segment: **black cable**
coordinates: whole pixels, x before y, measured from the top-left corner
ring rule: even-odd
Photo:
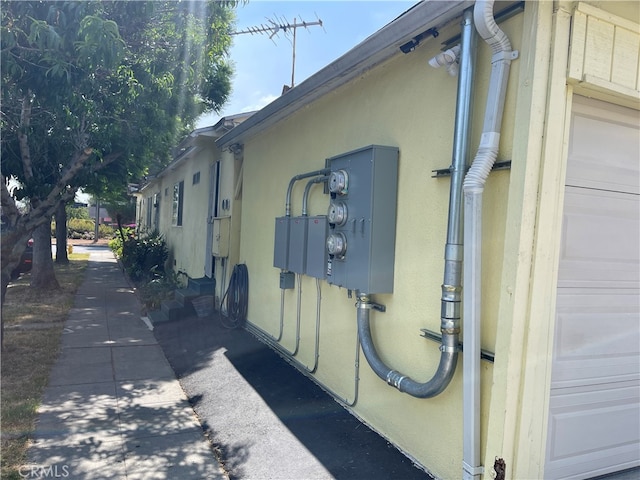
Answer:
[[[226,300],[226,316],[223,312],[220,316],[222,325],[227,328],[234,329],[240,327],[246,321],[248,305],[248,291],[249,287],[248,270],[245,264],[238,264],[234,266],[228,287],[221,301],[222,306]]]

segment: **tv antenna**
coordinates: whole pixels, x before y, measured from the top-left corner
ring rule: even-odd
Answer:
[[[262,24],[234,32],[231,32],[230,35],[253,34],[268,34],[270,39],[275,42],[272,38],[280,32],[284,32],[285,36],[292,34],[292,60],[291,89],[295,84],[295,72],[296,50],[296,32],[298,28],[303,28],[307,29],[312,26],[323,26],[322,20],[316,16],[317,20],[308,22],[301,19],[297,22],[297,17],[294,17],[293,22],[289,22],[283,17],[279,18],[274,16],[275,19],[266,18],[268,24]]]

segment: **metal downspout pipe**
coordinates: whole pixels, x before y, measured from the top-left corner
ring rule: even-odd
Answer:
[[[464,323],[463,342],[464,346],[463,359],[464,369],[463,406],[463,480],[480,479],[483,469],[481,461],[480,422],[480,368],[481,274],[482,222],[482,196],[486,180],[497,157],[502,119],[511,60],[517,57],[517,52],[512,51],[509,40],[504,32],[497,26],[493,14],[493,0],[479,0],[474,7],[474,19],[478,33],[492,48],[492,67],[482,134],[478,151],[463,184],[464,198]]]
[[[464,14],[462,25],[460,56],[460,68],[458,81],[451,184],[447,234],[447,242],[445,248],[445,262],[441,304],[441,325],[442,337],[440,362],[435,373],[431,379],[424,383],[418,382],[386,366],[377,354],[370,329],[370,310],[375,307],[367,293],[358,292],[357,313],[358,332],[365,357],[376,374],[390,385],[412,396],[420,398],[428,398],[436,396],[448,386],[454,374],[457,363],[459,347],[462,259],[463,252],[462,241],[462,185],[468,152],[475,57],[475,38],[472,17],[472,13],[469,9]]]

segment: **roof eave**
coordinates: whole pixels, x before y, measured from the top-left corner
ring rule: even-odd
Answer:
[[[221,150],[235,143],[242,143],[248,138],[267,128],[340,86],[345,84],[396,54],[401,54],[400,47],[431,28],[440,28],[449,23],[475,2],[471,0],[457,0],[453,1],[427,1],[419,3],[407,12],[385,26],[339,58],[284,94],[242,123],[216,140],[216,144]]]

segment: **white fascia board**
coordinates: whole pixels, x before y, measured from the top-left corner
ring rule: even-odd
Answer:
[[[460,16],[464,10],[475,3],[470,0],[453,0],[449,1],[422,1],[375,33],[339,58],[281,96],[257,112],[241,124],[219,138],[216,143],[219,148],[223,149],[235,143],[242,143],[248,138],[267,128],[340,86],[345,84],[367,71],[397,54],[402,55],[400,47],[415,37],[432,28],[441,28]]]

